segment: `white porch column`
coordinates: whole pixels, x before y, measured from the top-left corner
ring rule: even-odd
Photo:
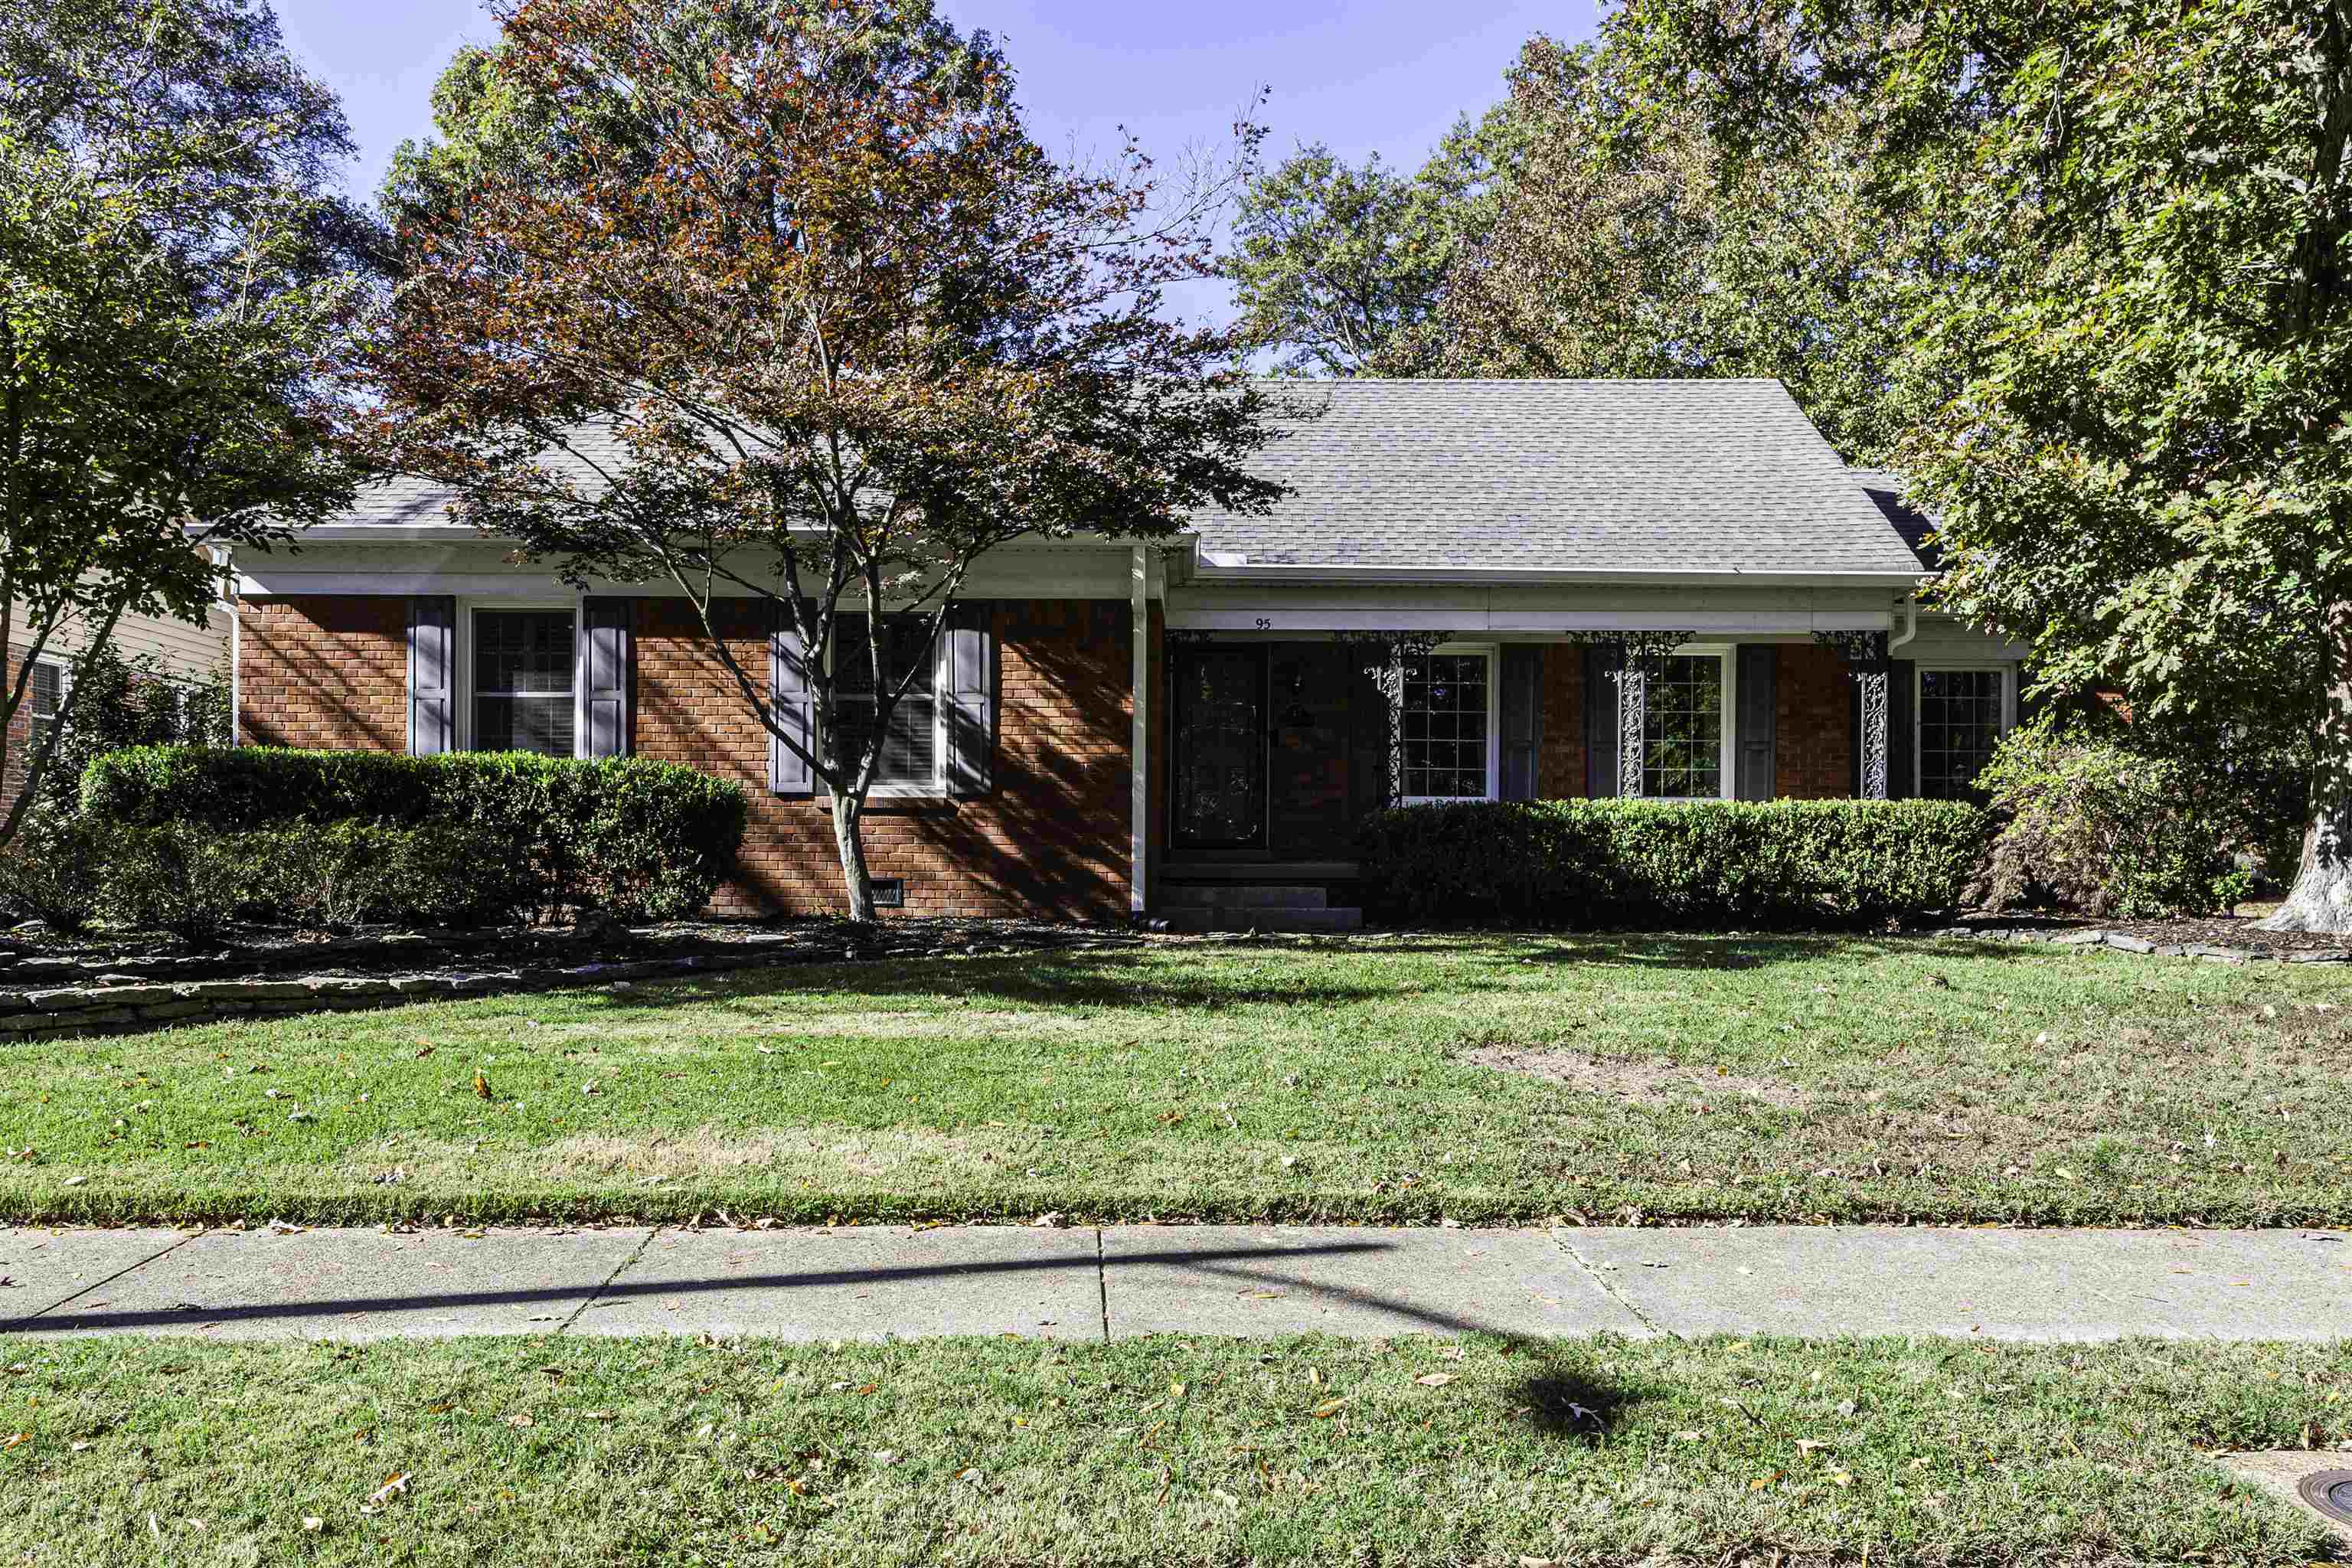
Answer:
[[[1130,826],[1130,912],[1143,915],[1147,903],[1150,759],[1148,753],[1150,682],[1149,595],[1150,558],[1148,546],[1135,545],[1131,552],[1130,577],[1131,644]]]

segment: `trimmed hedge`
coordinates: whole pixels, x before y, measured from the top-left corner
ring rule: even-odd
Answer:
[[[113,752],[92,761],[82,777],[84,816],[133,830],[184,826],[225,835],[297,826],[321,834],[344,825],[461,830],[518,876],[511,895],[520,907],[593,906],[625,919],[679,918],[701,911],[735,863],[748,818],[748,801],[739,786],[685,767],[642,759],[580,761],[512,752],[430,756],[269,748],[213,749],[162,745]]]
[[[1369,820],[1359,839],[1367,903],[1381,917],[1423,924],[1492,923],[1566,928],[1652,924],[1752,927],[1858,923],[1962,904],[1993,832],[1990,814],[1965,802],[1789,801],[1768,804],[1569,800],[1414,805],[1389,810]]]

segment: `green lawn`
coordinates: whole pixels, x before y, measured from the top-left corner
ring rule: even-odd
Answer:
[[[2342,1097],[2352,1042],[2352,984],[2335,966],[2222,965],[2034,947],[1836,939],[1489,937],[1148,949],[925,960],[751,972],[629,992],[541,994],[13,1047],[0,1063],[0,1219],[125,1220],[674,1217],[722,1210],[739,1218],[1233,1218],[1494,1221],[1643,1216],[2322,1224],[2352,1221],[2352,1123]]]
[[[2352,1348],[2259,1346],[2000,1347],[1937,1341],[1630,1342],[1608,1337],[1542,1346],[1413,1337],[1391,1342],[1168,1340],[1072,1346],[1013,1340],[842,1347],[633,1340],[252,1346],[119,1339],[18,1345],[0,1387],[0,1538],[21,1563],[1053,1563],[1689,1564],[2280,1565],[2305,1563],[2330,1551],[2319,1529],[2203,1461],[2209,1451],[2347,1440]]]

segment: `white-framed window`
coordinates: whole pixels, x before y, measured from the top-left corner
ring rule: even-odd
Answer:
[[[1494,646],[1450,645],[1405,660],[1400,691],[1398,735],[1401,751],[1401,796],[1408,803],[1494,798],[1496,793],[1498,695]]]
[[[1732,798],[1736,791],[1736,758],[1733,720],[1736,674],[1734,648],[1688,644],[1663,658],[1644,684],[1643,796],[1661,800],[1709,800]]]
[[[1963,799],[1973,797],[1975,779],[2014,720],[2014,690],[2010,668],[1997,665],[1921,667],[1916,668],[1914,747],[1917,795],[1929,799]]]
[[[919,665],[924,668],[891,710],[874,782],[875,795],[929,795],[942,790],[946,744],[944,705],[939,696],[946,639],[928,637],[934,616],[925,612],[890,616],[889,666],[883,674],[891,689]],[[843,755],[871,741],[877,700],[867,616],[845,614],[837,623],[832,641],[833,668],[835,675],[835,724]]]
[[[473,605],[466,609],[467,687],[465,746],[475,751],[518,751],[566,758],[579,754],[578,690],[579,610],[576,603],[568,605]]]
[[[61,665],[48,659],[36,659],[33,663],[28,689],[29,708],[28,744],[26,749],[26,759],[36,756],[54,729],[62,706],[66,685],[65,670]]]

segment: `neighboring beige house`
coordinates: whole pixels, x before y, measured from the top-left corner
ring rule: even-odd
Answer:
[[[193,680],[212,675],[227,664],[232,647],[233,615],[225,605],[215,605],[203,626],[169,617],[132,615],[122,617],[112,633],[111,646],[128,660],[152,656],[169,675]],[[70,668],[83,644],[75,626],[68,626],[46,647],[36,664],[27,700],[11,720],[6,769],[0,780],[0,811],[14,802],[21,787],[25,763],[63,700]],[[13,645],[6,649],[5,679],[13,690],[26,650]]]

